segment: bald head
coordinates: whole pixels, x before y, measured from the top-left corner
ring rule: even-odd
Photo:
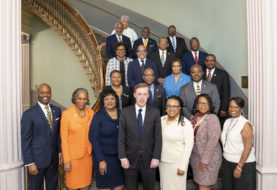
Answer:
[[[115,25],[115,33],[119,36],[121,36],[123,31],[123,27],[124,29],[122,22],[117,22]]]
[[[45,105],[48,105],[50,101],[51,97],[51,89],[50,85],[47,84],[47,83],[44,83],[40,84],[37,90],[37,94],[38,100],[39,102]]]
[[[150,34],[150,30],[149,27],[145,26],[144,26],[141,31],[141,34],[144,39],[148,39]]]

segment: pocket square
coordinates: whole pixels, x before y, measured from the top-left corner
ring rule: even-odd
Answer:
[[[161,95],[158,95],[155,97],[160,98],[161,98]]]
[[[57,118],[54,120],[59,120],[61,118]]]

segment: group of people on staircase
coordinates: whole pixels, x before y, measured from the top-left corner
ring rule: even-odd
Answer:
[[[200,190],[210,189],[217,182],[219,170],[223,164],[223,187],[228,190],[255,189],[256,175],[255,169],[256,165],[253,144],[254,129],[248,120],[242,116],[245,101],[240,97],[230,98],[229,76],[226,72],[216,67],[216,56],[199,50],[200,44],[198,39],[194,37],[190,41],[190,52],[183,38],[176,37],[176,28],[172,25],[168,27],[168,37],[161,37],[158,42],[149,37],[150,31],[149,27],[142,27],[142,37],[137,39],[137,35],[128,25],[128,16],[123,16],[120,22],[115,24],[115,30],[99,48],[105,45],[109,60],[106,67],[106,86],[100,94],[100,109],[96,113],[87,107],[89,103],[88,92],[85,88],[77,88],[72,95],[73,106],[61,113],[60,108],[49,104],[51,96],[51,86],[45,83],[41,84],[37,90],[38,103],[23,113],[21,124],[21,139],[23,159],[28,171],[29,189],[36,190],[40,188],[44,177],[46,182],[46,189],[52,190],[57,189],[58,177],[58,165],[62,163],[66,174],[66,186],[70,189],[88,189],[91,183],[93,171],[96,179],[96,187],[101,190],[137,190],[140,180],[145,190],[154,190],[158,170],[161,190],[185,190],[189,166],[191,167],[194,181],[198,186]]]

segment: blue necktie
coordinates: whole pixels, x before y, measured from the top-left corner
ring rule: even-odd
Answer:
[[[153,91],[149,90],[149,96],[148,100],[150,105],[154,104],[153,103],[153,99],[152,92]]]
[[[137,120],[138,118],[138,122],[139,132],[141,136],[143,132],[142,116],[142,112],[141,114],[142,110],[143,109],[139,109],[138,117]]]
[[[172,44],[174,51],[175,53],[176,51],[176,45],[174,37],[172,37]]]

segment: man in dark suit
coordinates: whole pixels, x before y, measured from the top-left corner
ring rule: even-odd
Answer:
[[[172,25],[168,27],[168,35],[167,40],[168,38],[169,45],[167,49],[170,52],[175,52],[176,54],[176,58],[181,59],[182,59],[182,55],[188,51],[188,49],[187,47],[184,39],[179,37],[176,37],[176,27],[173,25]]]
[[[190,69],[193,65],[197,64],[201,66],[204,72],[205,68],[206,70],[204,62],[207,55],[208,54],[204,52],[199,50],[200,46],[200,44],[198,38],[194,37],[190,40],[190,45],[191,51],[186,52],[183,56],[182,59],[182,72],[189,75],[190,73]]]
[[[116,47],[118,43],[119,42],[123,42],[126,46],[126,56],[132,58],[132,48],[130,40],[128,37],[122,34],[123,30],[123,24],[120,22],[119,22],[115,24],[115,34],[114,34],[110,36],[106,39],[106,54],[109,59],[110,59],[116,56]]]
[[[212,54],[208,54],[205,60],[205,64],[207,69],[205,70],[203,79],[204,79],[216,85],[217,87],[220,98],[220,106],[218,115],[221,123],[221,126],[223,126],[225,120],[226,120],[228,108],[228,105],[230,97],[230,89],[229,76],[227,72],[216,67],[216,56]]]
[[[161,37],[158,42],[158,45],[159,49],[151,54],[150,59],[152,59],[156,64],[158,72],[158,77],[157,82],[161,85],[163,85],[164,78],[169,75],[171,74],[171,64],[175,57],[175,54],[176,53],[167,51],[168,43],[168,42],[167,38],[163,37]]]
[[[155,107],[160,110],[160,112],[161,116],[165,115],[165,111],[166,97],[164,88],[160,85],[154,83],[154,81],[155,77],[153,69],[149,68],[148,68],[144,70],[143,78],[144,82],[148,85],[150,89],[149,93],[149,97],[147,102],[147,106],[148,105]]]
[[[149,37],[150,35],[150,31],[149,27],[145,26],[146,27],[143,27],[141,31],[141,35],[142,37],[137,39],[134,43],[133,48],[133,52],[134,58],[137,58],[137,52],[136,52],[139,45],[144,45],[147,51],[147,57],[149,57],[152,53],[158,49],[157,44],[157,42],[153,39]]]
[[[138,58],[130,62],[128,65],[127,75],[129,87],[133,89],[136,84],[143,82],[143,78],[142,77],[143,73],[146,68],[151,68],[153,69],[155,74],[155,78],[158,78],[158,74],[157,70],[156,65],[151,59],[146,58],[147,52],[145,47],[143,46],[145,45],[139,45],[137,49],[137,54]],[[155,81],[156,83],[156,80]]]
[[[50,104],[49,103],[51,96],[51,87],[47,84],[41,84],[37,91],[38,103],[23,113],[21,124],[21,142],[24,164],[28,169],[28,174],[29,190],[36,190],[40,189],[44,178],[46,182],[46,190],[53,190],[57,189],[58,181],[58,164],[62,162],[60,143],[59,136],[60,126],[61,110],[57,107]]]
[[[214,84],[208,82],[202,79],[203,78],[203,74],[202,67],[198,65],[193,65],[191,68],[191,77],[192,81],[183,86],[180,90],[180,97],[183,101],[184,102],[184,106],[183,110],[186,118],[190,119],[191,115],[191,111],[193,107],[196,96],[202,94],[207,94],[211,97],[212,101],[213,104],[215,108],[215,112],[218,113],[220,104],[220,101],[217,88]]]
[[[155,181],[156,169],[159,165],[159,161],[161,157],[161,147],[162,143],[161,128],[161,123],[159,110],[151,106],[146,106],[149,95],[149,86],[144,83],[139,83],[134,90],[134,96],[136,100],[135,104],[125,108],[121,113],[119,124],[118,143],[118,156],[121,161],[121,165],[124,169],[126,189],[129,190],[137,190],[138,188],[139,174],[141,177],[144,189],[145,190],[153,190],[155,185]]]

